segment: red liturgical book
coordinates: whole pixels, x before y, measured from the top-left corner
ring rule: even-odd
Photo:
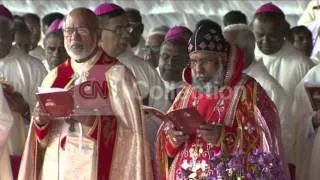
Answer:
[[[202,125],[206,123],[195,107],[186,108],[173,111],[167,114],[157,109],[151,107],[145,106],[143,106],[143,111],[146,113],[150,113],[158,117],[164,121],[171,121],[174,125],[176,129],[190,135],[192,135],[196,134],[197,129],[199,129],[201,124]]]
[[[67,90],[56,88],[49,88],[51,89],[44,90],[40,90],[36,95],[38,101],[41,108],[54,117],[66,117],[70,116],[73,112],[74,108],[74,102],[72,92]]]
[[[54,88],[40,89],[36,96],[41,108],[54,117],[68,117],[71,115],[96,115],[95,110],[99,111],[101,115],[113,115],[109,104],[108,97],[108,92],[105,86],[98,87],[100,85],[94,82],[86,81],[67,90],[59,88]]]
[[[320,83],[316,84],[318,83],[306,82],[305,84],[305,88],[309,98],[309,100],[311,104],[314,111],[320,110]]]

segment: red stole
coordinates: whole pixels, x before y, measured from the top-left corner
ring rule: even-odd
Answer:
[[[97,140],[98,154],[98,160],[97,179],[102,180],[107,180],[109,177],[109,171],[111,167],[112,157],[114,144],[115,142],[117,125],[116,121],[116,117],[112,116],[100,116],[98,122],[94,123],[92,127],[93,131],[88,133],[88,135]],[[118,60],[110,57],[103,53],[99,59],[93,67],[89,71],[87,80],[92,81],[99,82],[99,84],[106,83],[105,73],[109,68],[118,63]],[[74,74],[74,70],[72,68],[70,58],[64,63],[57,67],[57,76],[53,83],[51,87],[60,88],[64,88],[72,79]],[[105,86],[104,90],[108,90],[106,86]],[[107,91],[103,93],[108,93]]]

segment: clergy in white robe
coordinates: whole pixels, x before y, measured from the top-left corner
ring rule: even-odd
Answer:
[[[11,129],[13,125],[13,118],[10,110],[6,100],[3,93],[2,86],[0,89],[0,139],[0,167],[1,171],[0,176],[0,180],[8,180],[12,179],[12,175],[8,150],[7,145],[8,137],[10,133]]]
[[[288,24],[285,19],[285,16],[281,9],[271,3],[269,3],[260,7],[256,12],[253,21],[253,31],[255,36],[257,47],[255,50],[255,55],[257,60],[261,60],[266,67],[268,71],[280,84],[283,87],[289,98],[292,98],[294,93],[294,89],[310,68],[307,62],[309,61],[306,56],[296,50],[285,38],[289,28]]]
[[[223,33],[226,39],[231,43],[235,44],[244,50],[245,60],[245,68],[244,73],[252,77],[261,85],[268,95],[272,100],[276,106],[278,110],[280,119],[282,140],[285,152],[285,157],[288,163],[294,164],[294,155],[292,150],[294,145],[293,126],[292,127],[293,122],[291,122],[291,109],[289,109],[291,102],[288,97],[281,85],[270,75],[268,71],[264,65],[261,61],[256,61],[254,56],[255,40],[253,32],[250,29],[248,25],[242,24],[235,24],[227,26],[223,29]]]
[[[14,90],[22,94],[23,97],[29,104],[31,110],[34,107],[36,98],[35,94],[39,85],[41,84],[42,80],[47,73],[44,67],[41,62],[29,55],[23,52],[12,46],[13,38],[9,35],[13,33],[13,19],[1,14],[1,11],[8,11],[7,14],[9,13],[12,14],[4,6],[0,8],[0,20],[1,25],[0,32],[0,37],[3,42],[0,47],[0,75],[1,79],[13,86]]]
[[[296,88],[295,93],[295,97],[293,105],[294,120],[296,121],[296,133],[297,137],[295,149],[296,155],[296,170],[297,180],[308,179],[320,179],[320,170],[319,165],[320,158],[319,154],[320,146],[320,134],[318,130],[318,125],[313,123],[313,118],[316,118],[316,113],[313,109],[311,104],[307,93],[305,89],[305,83],[311,83],[320,84],[320,75],[319,73],[320,69],[320,65],[315,65],[306,75]]]
[[[21,51],[14,47],[12,47],[8,55],[0,59],[0,74],[4,80],[13,86],[15,90],[19,92],[29,104],[31,110],[35,106],[36,98],[35,94],[43,79],[47,73],[42,63],[36,59],[29,55]]]

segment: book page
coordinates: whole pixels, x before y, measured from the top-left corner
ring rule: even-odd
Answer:
[[[38,93],[36,94],[54,93],[59,92],[66,92],[66,90],[62,88],[44,88],[38,87]]]
[[[142,109],[144,113],[148,113],[152,114],[157,117],[161,119],[161,120],[165,120],[164,119],[166,115],[166,113],[161,111],[161,110],[148,106],[142,106]]]

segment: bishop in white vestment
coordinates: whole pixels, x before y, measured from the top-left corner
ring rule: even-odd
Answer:
[[[256,40],[257,47],[255,50],[255,55],[257,60],[261,60],[266,67],[268,71],[280,84],[283,87],[289,98],[292,98],[294,93],[294,89],[310,68],[307,57],[298,51],[285,39],[286,33],[288,30],[288,25],[285,19],[285,16],[281,9],[271,3],[269,3],[260,7],[256,12],[253,21],[253,30]]]

